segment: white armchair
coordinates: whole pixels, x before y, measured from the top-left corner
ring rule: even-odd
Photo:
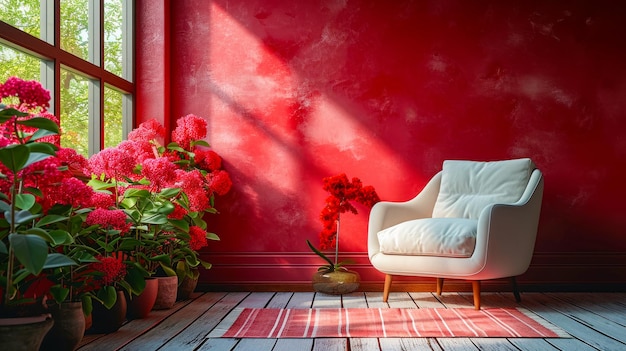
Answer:
[[[416,197],[406,202],[379,202],[371,209],[368,230],[368,256],[374,268],[386,274],[383,298],[387,302],[393,276],[420,276],[437,278],[437,294],[441,294],[444,278],[472,280],[475,309],[480,309],[480,281],[484,280],[510,277],[513,283],[513,290],[516,300],[521,301],[514,278],[527,270],[533,254],[543,193],[543,176],[530,159],[521,159],[487,162],[461,161],[452,160],[444,161],[442,170],[433,177]]]

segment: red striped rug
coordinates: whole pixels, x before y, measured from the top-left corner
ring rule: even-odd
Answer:
[[[509,308],[476,310],[472,309],[409,309],[387,308],[311,309],[265,309],[245,308],[222,336],[228,338],[304,338],[327,337],[383,338],[388,337],[536,337],[543,338],[568,336],[563,331],[537,316],[525,310]]]

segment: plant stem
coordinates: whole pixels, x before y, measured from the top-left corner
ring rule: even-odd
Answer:
[[[336,222],[336,235],[335,260],[334,262],[336,266],[338,263],[339,242],[339,238],[340,220],[340,215],[339,213]]]

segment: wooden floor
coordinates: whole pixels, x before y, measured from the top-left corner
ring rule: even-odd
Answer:
[[[326,351],[345,350],[357,351],[366,350],[495,350],[499,351],[514,350],[535,351],[564,350],[571,351],[594,350],[609,351],[626,350],[626,293],[522,293],[522,303],[518,305],[510,293],[483,293],[483,308],[496,307],[524,307],[569,333],[573,337],[544,339],[536,338],[415,338],[406,339],[392,338],[378,339],[374,338],[278,339],[229,339],[212,337],[212,332],[223,320],[227,320],[234,307],[308,308],[315,307],[344,307],[463,308],[472,307],[471,295],[464,293],[445,293],[440,298],[430,293],[391,293],[388,303],[382,303],[382,293],[354,293],[341,296],[333,296],[310,293],[263,292],[251,293],[240,292],[222,293],[211,292],[202,294],[196,293],[191,300],[179,302],[170,310],[152,311],[148,318],[127,322],[119,331],[106,335],[85,335],[79,350],[217,350],[289,351],[312,350]]]

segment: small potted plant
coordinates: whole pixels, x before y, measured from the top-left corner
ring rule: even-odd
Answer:
[[[350,260],[338,261],[339,251],[340,213],[350,212],[354,214],[358,213],[357,209],[352,205],[351,201],[355,201],[369,208],[380,200],[376,192],[372,186],[363,186],[359,178],[348,179],[345,173],[323,179],[323,189],[329,193],[320,215],[320,219],[324,225],[320,235],[320,249],[334,249],[334,261],[327,257],[322,251],[318,249],[307,239],[307,243],[310,249],[328,263],[320,267],[313,277],[313,287],[315,291],[331,294],[342,294],[354,291],[360,286],[360,277],[357,272],[347,269],[344,265],[354,263]]]
[[[40,181],[52,182],[46,175],[56,172],[56,167],[48,161],[54,157],[58,149],[58,119],[46,112],[50,95],[37,81],[25,81],[12,76],[5,83],[0,85],[0,99],[8,104],[0,104],[0,288],[2,295],[0,302],[0,317],[9,318],[2,320],[0,330],[0,344],[10,349],[13,342],[32,343],[32,348],[37,349],[44,335],[52,326],[52,321],[48,315],[42,313],[44,306],[42,302],[48,291],[45,285],[40,284],[44,277],[41,273],[45,269],[75,265],[74,261],[61,253],[51,251],[50,243],[64,240],[45,228],[46,223],[54,222],[57,217],[43,213],[41,204],[37,200],[41,196]],[[36,334],[28,326],[27,337],[18,337],[17,317],[24,317],[38,314],[41,320],[32,324],[43,327]]]

